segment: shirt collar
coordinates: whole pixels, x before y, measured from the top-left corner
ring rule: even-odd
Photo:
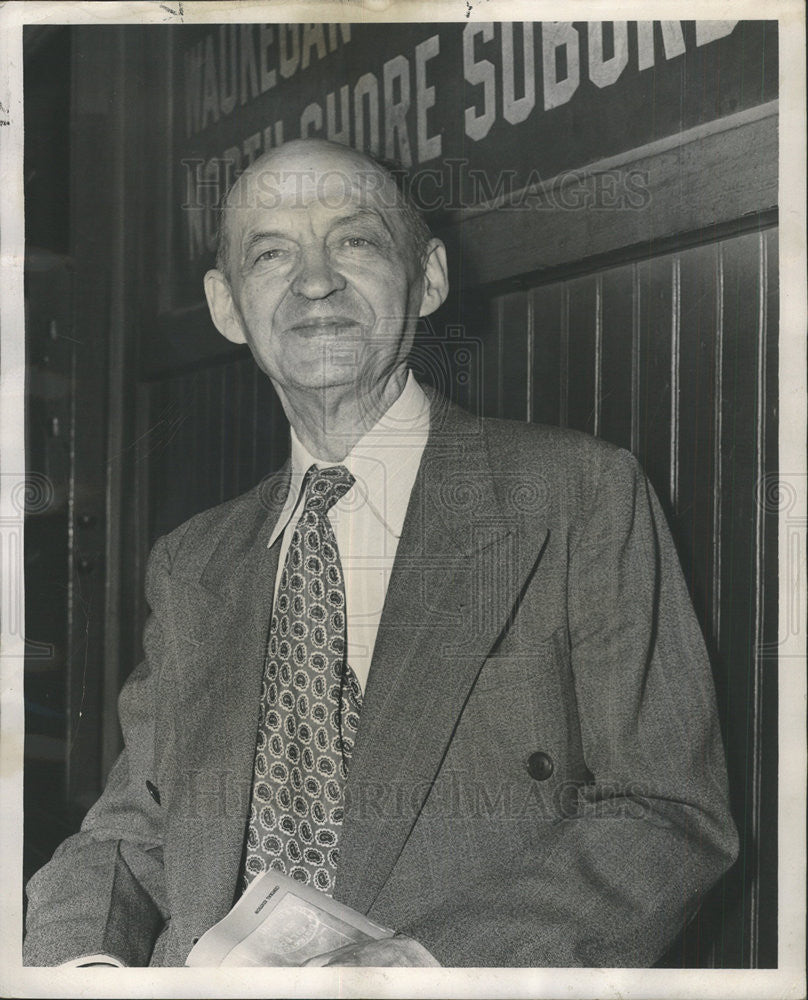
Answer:
[[[268,544],[272,545],[285,529],[298,505],[303,481],[308,470],[313,464],[321,468],[339,464],[346,466],[356,480],[355,486],[334,506],[349,513],[357,511],[366,504],[393,537],[400,537],[409,499],[429,432],[430,403],[427,397],[410,370],[405,386],[400,395],[374,425],[356,444],[340,464],[313,456],[291,427],[291,471],[289,492]]]

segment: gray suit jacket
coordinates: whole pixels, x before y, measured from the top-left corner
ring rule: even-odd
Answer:
[[[660,956],[737,853],[736,832],[728,810],[726,775],[710,668],[663,514],[643,474],[630,454],[581,434],[519,423],[478,419],[435,400],[430,436],[413,491],[378,634],[349,781],[335,897],[422,942],[444,966],[647,966]],[[26,964],[55,964],[86,953],[107,952],[132,965],[182,965],[195,939],[228,911],[236,895],[250,793],[263,657],[280,543],[266,546],[289,486],[286,468],[245,495],[195,517],[155,544],[146,577],[151,614],[144,634],[145,658],[122,690],[119,709],[126,746],[82,828],[30,882]]]

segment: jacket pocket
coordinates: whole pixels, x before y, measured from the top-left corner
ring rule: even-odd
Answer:
[[[474,692],[481,692],[505,686],[540,685],[543,679],[547,679],[548,672],[554,670],[569,674],[570,667],[566,626],[561,625],[545,638],[533,643],[507,641],[497,652],[486,661],[475,682]]]

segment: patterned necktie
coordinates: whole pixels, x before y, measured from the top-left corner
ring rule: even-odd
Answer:
[[[312,466],[306,474],[304,508],[295,528],[277,588],[267,645],[244,868],[243,887],[264,870],[275,869],[332,895],[339,858],[338,839],[343,817],[344,789],[362,702],[361,687],[347,662],[345,592],[337,542],[327,513],[356,481],[344,465],[320,469]]]

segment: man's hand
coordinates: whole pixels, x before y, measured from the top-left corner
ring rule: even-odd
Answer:
[[[305,966],[322,966],[405,967],[440,967],[440,963],[420,944],[413,939],[398,934],[390,938],[349,945],[339,949],[314,957],[306,962]]]

